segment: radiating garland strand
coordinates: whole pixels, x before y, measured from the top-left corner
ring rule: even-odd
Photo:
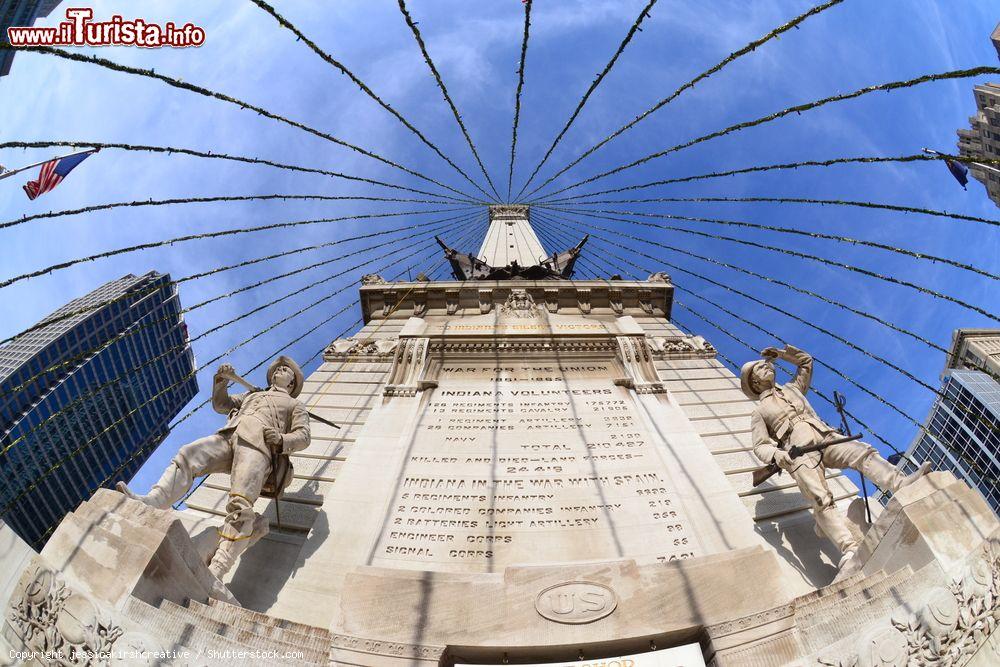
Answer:
[[[431,72],[437,85],[450,109],[473,156],[495,197],[498,203],[500,197],[478,153],[458,110],[445,85],[430,55],[416,22],[414,22],[407,8],[404,0],[398,0],[398,5],[401,12],[416,41],[424,60]],[[257,3],[261,0],[251,0]]]
[[[1000,74],[1000,68],[983,66],[979,67],[925,75],[908,80],[896,81],[865,87],[849,93],[837,95],[790,107],[763,117],[733,125],[723,129],[648,155],[644,157],[580,181],[553,192],[546,196],[555,195],[636,167],[650,161],[704,142],[749,128],[765,124],[793,113],[801,113],[833,103],[853,99],[873,92],[903,89],[929,82],[975,77],[990,74]]]
[[[375,160],[464,197],[471,198],[467,193],[460,191],[371,151],[337,138],[327,133],[236,98],[157,73],[151,69],[147,70],[128,66],[95,56],[90,56],[45,46],[33,46],[31,47],[17,47],[16,51],[26,51],[52,55],[73,61],[94,64],[115,71],[159,80],[171,86],[232,104],[242,109],[253,111],[260,115],[301,130]],[[11,48],[0,45],[0,50]]]
[[[116,249],[55,264],[45,268],[16,276],[0,282],[1,289],[26,279],[48,274],[85,262],[97,260],[137,251],[172,245],[183,242],[280,229],[308,225],[355,220],[363,220],[455,211],[459,209],[436,209],[425,211],[410,211],[394,213],[368,214],[268,224],[259,226],[232,229],[188,235],[162,241],[150,242]]]
[[[809,237],[819,239],[836,241],[853,245],[870,247],[910,257],[948,265],[995,280],[1000,280],[1000,275],[976,267],[959,261],[872,241],[794,228],[722,219],[628,211],[596,209],[560,208],[545,206],[562,212],[595,213],[687,221],[748,228]],[[681,229],[675,227],[669,229]]]
[[[406,128],[472,185],[489,198],[488,194],[421,132],[394,108],[377,95],[373,90],[345,66],[323,50],[271,6],[261,0],[250,0],[255,4],[274,18],[279,24],[294,34],[298,40],[304,42],[312,51],[329,64],[348,77],[361,91],[387,111]]]
[[[218,159],[272,167],[287,171],[315,174],[383,187],[470,204],[483,204],[484,202],[466,197],[459,198],[358,176],[349,175],[339,172],[278,162],[260,158],[201,151],[185,148],[169,146],[159,146],[119,143],[76,141],[10,141],[0,143],[0,149],[11,148],[88,147],[103,149],[113,149],[129,151],[187,155],[209,159]]]
[[[796,28],[807,19],[843,2],[843,0],[831,0],[823,4],[816,6],[760,38],[749,43],[742,48],[734,52],[711,68],[701,73],[650,108],[645,111],[607,137],[601,140],[548,179],[529,194],[534,194],[592,154],[674,100],[686,90],[692,88],[698,83],[706,79],[737,59],[754,51],[758,47],[792,29]]]
[[[649,13],[658,0],[649,0],[636,19],[613,55],[604,68],[589,86],[564,126],[558,134],[542,159],[535,168],[515,198],[520,201],[522,195],[551,155],[582,110],[591,96],[611,70],[636,33],[641,31],[641,23],[650,15]]]
[[[852,200],[818,199],[778,197],[663,197],[653,198],[578,201],[578,205],[594,205],[632,203],[744,203],[790,203],[847,206],[887,210],[909,213],[915,213],[964,221],[977,222],[1000,227],[1000,220],[972,216],[931,209]]]
[[[37,220],[84,214],[126,207],[138,207],[179,205],[201,203],[271,200],[293,201],[302,200],[337,201],[359,201],[453,205],[452,202],[441,200],[426,200],[407,198],[392,198],[361,196],[337,196],[313,194],[271,194],[267,195],[239,195],[221,196],[139,200],[101,204],[78,208],[27,215],[17,219],[0,223],[0,230]]]
[[[1000,316],[958,298],[947,295],[906,280],[885,275],[856,266],[810,254],[789,249],[727,236],[651,223],[622,218],[610,217],[586,213],[581,214],[589,217],[622,222],[672,231],[725,241],[818,262],[881,280],[893,284],[907,287],[921,293],[954,303],[974,312],[981,314],[994,320],[1000,320]]]
[[[518,82],[515,95],[514,115],[512,129],[512,135],[507,194],[506,202],[510,203],[511,195],[517,137],[521,108],[521,99],[524,83],[524,76],[530,28],[530,15],[533,0],[526,0],[523,4],[525,13],[522,43],[518,71]]]
[[[560,220],[573,223],[580,229],[594,229],[616,234],[625,238],[637,240],[709,263],[727,268],[732,270],[764,281],[773,284],[779,285],[795,292],[818,299],[822,302],[842,309],[875,322],[892,330],[906,335],[937,351],[948,353],[948,349],[937,344],[910,331],[870,313],[856,309],[846,304],[773,277],[758,273],[737,265],[726,263],[714,258],[646,239],[642,239],[608,228],[570,220],[566,218],[560,218]]]

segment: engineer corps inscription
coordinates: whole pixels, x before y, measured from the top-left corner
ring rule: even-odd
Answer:
[[[659,447],[629,390],[612,382],[623,371],[612,361],[443,362],[436,387],[427,399],[408,451],[397,489],[371,565],[445,571],[492,572],[513,564],[627,558],[643,562],[664,562],[700,555],[698,545],[669,481]]]

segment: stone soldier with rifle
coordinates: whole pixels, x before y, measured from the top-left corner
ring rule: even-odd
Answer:
[[[298,365],[287,356],[279,356],[269,367],[267,373],[268,388],[229,396],[227,389],[231,380],[245,383],[228,363],[221,365],[214,376],[212,404],[217,413],[228,414],[228,421],[217,433],[194,441],[182,447],[149,493],[142,496],[132,493],[122,481],[116,487],[129,497],[159,509],[166,509],[183,497],[196,477],[214,473],[230,473],[230,488],[224,523],[218,531],[219,543],[209,563],[210,572],[221,580],[239,556],[268,531],[268,522],[254,512],[253,505],[259,496],[277,498],[293,477],[288,454],[307,448],[310,442],[309,415],[304,405],[296,399],[303,387],[304,377]]]
[[[922,464],[915,473],[906,476],[881,456],[871,445],[844,437],[834,428],[822,421],[805,397],[811,383],[813,360],[810,355],[787,344],[783,350],[769,347],[762,351],[762,359],[748,362],[741,368],[741,387],[745,395],[758,403],[751,419],[752,443],[755,455],[765,464],[774,464],[789,473],[812,506],[814,519],[819,530],[835,544],[842,554],[839,566],[842,570],[855,554],[858,544],[844,517],[836,510],[833,496],[826,482],[826,467],[854,469],[872,481],[884,491],[894,492],[916,481],[929,470],[929,464]],[[797,367],[793,381],[784,385],[775,384],[774,359],[788,361]],[[790,452],[793,447],[803,448],[816,446],[830,441],[842,441],[818,451],[810,451],[794,458]]]

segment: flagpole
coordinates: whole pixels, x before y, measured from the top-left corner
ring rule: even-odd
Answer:
[[[0,181],[17,174],[45,164],[54,160],[59,160],[87,153],[96,152],[100,149],[97,148],[90,148],[54,158],[50,158],[27,166],[12,170],[6,170],[0,171]]]
[[[1000,174],[1000,169],[991,166],[976,162],[973,161],[969,163],[979,168],[992,171]],[[922,152],[935,155],[944,155],[938,151],[931,149],[927,148],[923,148]]]

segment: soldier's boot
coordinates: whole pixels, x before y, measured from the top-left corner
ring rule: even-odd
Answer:
[[[176,460],[172,460],[158,482],[153,486],[148,494],[140,495],[131,491],[123,481],[116,484],[116,489],[130,498],[146,504],[157,509],[166,509],[182,498],[185,492],[190,488],[192,481],[192,476],[185,466],[180,466]]]
[[[209,570],[219,581],[230,570],[237,559],[254,542],[263,535],[254,535],[257,516],[253,510],[252,503],[244,496],[231,492],[226,507],[227,515],[222,527],[218,530],[219,538],[219,544],[209,564]]]
[[[830,503],[814,508],[814,519],[818,528],[834,543],[842,555],[838,566],[842,573],[857,552],[858,545],[853,533],[849,529],[846,518],[839,514],[830,497]]]
[[[895,466],[876,453],[872,453],[863,460],[860,472],[875,483],[883,491],[895,492],[915,482],[929,472],[931,465],[927,462],[922,463],[915,472],[909,475],[905,475]]]

